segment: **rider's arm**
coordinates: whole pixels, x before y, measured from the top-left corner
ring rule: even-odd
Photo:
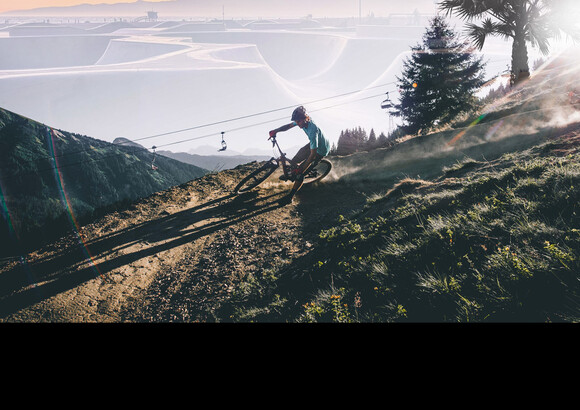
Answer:
[[[279,132],[283,132],[288,130],[292,128],[297,125],[295,122],[291,122],[291,123],[284,125],[276,129],[269,132],[270,137],[271,136],[275,135]]]

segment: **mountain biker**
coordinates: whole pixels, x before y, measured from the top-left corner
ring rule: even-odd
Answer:
[[[284,132],[298,125],[306,134],[310,142],[302,147],[292,159],[293,164],[300,164],[297,168],[293,170],[293,176],[295,176],[293,188],[290,192],[281,202],[286,202],[290,203],[297,191],[301,188],[303,181],[303,172],[312,164],[316,165],[323,157],[327,156],[330,150],[330,144],[318,127],[307,114],[304,106],[299,106],[293,111],[291,119],[292,122],[269,132],[270,137],[276,136],[277,132]],[[283,175],[280,179],[284,180],[289,179]]]

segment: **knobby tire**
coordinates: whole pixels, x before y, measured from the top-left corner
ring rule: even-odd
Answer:
[[[332,163],[325,159],[321,159],[316,166],[311,169],[307,170],[304,177],[303,184],[308,184],[316,182],[327,176],[330,172],[332,167]]]
[[[276,170],[277,166],[270,163],[268,163],[255,170],[241,180],[239,184],[235,187],[234,191],[237,193],[241,193],[246,192],[254,188],[263,182]]]

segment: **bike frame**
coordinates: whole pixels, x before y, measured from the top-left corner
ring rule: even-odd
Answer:
[[[295,167],[300,165],[292,159],[287,158],[277,142],[275,136],[271,136],[268,140],[272,140],[273,147],[277,148],[280,154],[278,158],[273,157],[263,165],[255,169],[243,178],[233,190],[237,193],[245,192],[252,189],[260,184],[264,181],[281,165],[284,173],[288,180],[293,182],[308,183],[315,182],[325,177],[330,171],[332,167],[332,163],[322,158],[318,158],[310,164],[303,172],[298,175],[294,174]],[[315,168],[322,162],[326,164],[319,173]]]
[[[293,165],[298,167],[298,165],[290,159],[286,157],[286,155],[281,149],[278,143],[275,135],[268,138],[272,141],[272,145],[277,148],[280,154],[279,158],[271,158],[276,161],[278,165],[282,165],[283,172],[286,177],[291,177],[291,169]]]

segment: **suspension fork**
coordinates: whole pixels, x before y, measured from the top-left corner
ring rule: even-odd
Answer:
[[[282,166],[283,172],[286,177],[290,177],[291,175],[292,165],[297,166],[292,161],[285,156],[285,154],[281,154],[280,161]]]

